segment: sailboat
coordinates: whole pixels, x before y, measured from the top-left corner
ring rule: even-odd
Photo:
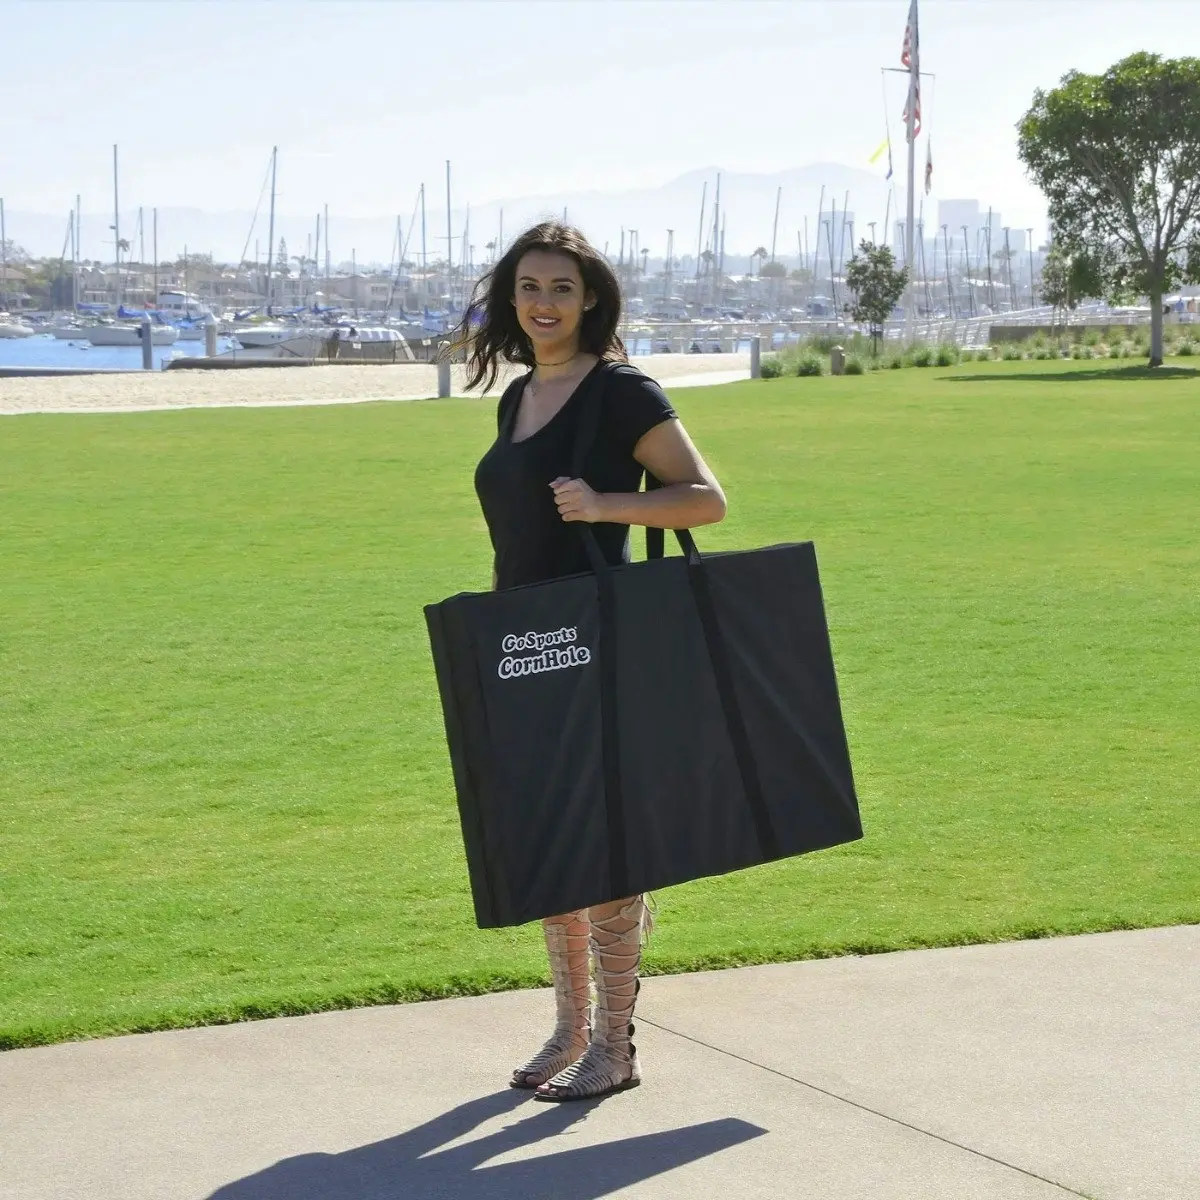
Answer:
[[[142,323],[149,314],[127,311],[123,305],[123,289],[120,272],[120,255],[121,245],[119,229],[118,172],[117,145],[113,146],[114,224],[115,255],[118,279],[118,317],[123,319],[117,322],[104,322],[83,328],[80,332],[81,337],[96,346],[137,346],[142,344],[143,330]],[[159,318],[150,328],[152,345],[172,345],[178,337],[178,330],[172,326],[164,323]]]

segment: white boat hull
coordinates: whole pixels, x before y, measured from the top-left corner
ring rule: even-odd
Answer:
[[[36,331],[30,327],[17,322],[0,322],[0,338],[7,338],[11,339],[28,337],[33,335]]]
[[[140,326],[109,325],[92,327],[82,332],[82,336],[94,346],[136,346],[141,345]],[[172,326],[151,326],[151,337],[152,345],[172,345],[176,340],[179,332]]]
[[[371,342],[397,342],[402,340],[402,334],[397,330],[385,327],[357,327],[329,326],[263,326],[234,330],[234,336],[243,349],[254,349],[279,345],[285,345],[294,350],[300,344],[310,348],[304,352],[319,353],[335,335],[344,344]]]

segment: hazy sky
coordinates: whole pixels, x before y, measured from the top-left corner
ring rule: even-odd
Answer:
[[[253,209],[272,143],[280,146],[280,211],[364,216],[409,210],[419,181],[440,187],[446,157],[454,162],[456,203],[571,189],[653,185],[700,166],[764,172],[824,160],[862,167],[885,133],[880,66],[898,66],[908,0],[715,0],[708,2],[633,0],[441,0],[437,2],[322,0],[147,0],[143,2],[0,0],[0,193],[11,210],[66,212],[81,191],[86,211],[102,210],[111,194],[111,143],[120,143],[122,205],[193,206],[210,210]],[[1014,126],[1037,86],[1052,86],[1067,69],[1100,70],[1134,49],[1200,55],[1200,0],[921,0],[922,66],[938,77],[926,85],[924,109],[935,162],[934,198],[976,197],[1003,210],[1005,224],[1042,226],[1043,205],[1016,160]],[[903,80],[893,75],[886,107],[901,177]]]

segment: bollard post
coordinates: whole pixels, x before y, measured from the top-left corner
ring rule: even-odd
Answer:
[[[451,370],[448,356],[443,356],[438,358],[437,367],[437,390],[438,398],[448,398],[451,394]]]
[[[214,317],[210,314],[205,320],[205,326],[204,330],[205,338],[205,356],[210,357],[216,356],[217,351],[217,323]]]
[[[152,329],[150,320],[148,316],[143,318],[139,331],[142,353],[142,369],[151,370],[153,366],[153,348]]]
[[[835,346],[831,349],[830,356],[830,371],[831,375],[844,375],[845,355],[843,346]]]
[[[757,336],[750,338],[750,375],[752,379],[757,379],[761,378],[761,338]]]

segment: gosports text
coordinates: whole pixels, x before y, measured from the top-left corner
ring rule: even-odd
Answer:
[[[500,678],[509,679],[588,664],[591,660],[590,649],[576,644],[577,629],[566,627],[544,633],[507,634],[502,641],[502,649],[506,656],[500,662],[497,670]],[[516,657],[514,651],[534,650],[535,654]]]

